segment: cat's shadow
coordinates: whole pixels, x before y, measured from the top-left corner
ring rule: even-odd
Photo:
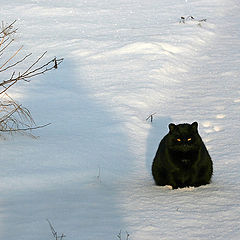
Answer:
[[[153,159],[155,155],[158,148],[159,144],[162,139],[168,132],[169,131],[168,126],[172,121],[173,120],[169,117],[165,116],[161,116],[159,117],[155,117],[152,122],[149,122],[150,125],[151,123],[151,127],[149,131],[147,139],[146,158],[146,164],[147,172],[150,174],[148,175],[152,175],[151,170]]]

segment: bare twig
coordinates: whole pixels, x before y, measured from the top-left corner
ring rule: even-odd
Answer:
[[[202,19],[198,20],[194,18],[194,17],[190,15],[190,16],[185,17],[183,16],[180,18],[179,23],[184,23],[185,25],[186,21],[194,21],[199,24],[202,22],[206,22],[208,20],[206,19]]]
[[[51,123],[49,123],[47,124],[34,127],[25,128],[13,129],[4,130],[0,130],[0,132],[13,132],[16,131],[14,132],[19,131],[26,131],[33,130],[46,127],[47,126],[51,125]]]
[[[129,239],[130,234],[126,231],[126,240],[130,240]]]
[[[14,67],[19,64],[26,60],[26,59],[32,55],[32,53],[29,54],[25,56],[20,60],[13,64],[1,70],[0,71],[1,72],[5,71],[10,68]]]
[[[5,50],[6,50],[7,47],[11,45],[14,40],[13,38],[8,44],[1,49],[0,48],[0,53],[1,53]],[[5,41],[6,41],[10,40],[8,39],[6,40]],[[4,43],[5,43],[6,42],[4,42]]]
[[[67,237],[63,234],[62,233],[59,237],[58,234],[55,230],[50,221],[47,219],[47,221],[49,225],[53,236],[55,240],[61,240],[65,237]]]
[[[12,132],[29,130],[37,128],[39,128],[40,127],[36,126],[34,121],[29,110],[16,103],[7,93],[6,93],[1,96],[0,105],[0,132]]]
[[[21,80],[26,80],[36,76],[39,75],[43,74],[53,69],[55,69],[59,66],[58,65],[62,63],[63,59],[64,58],[58,59],[54,58],[45,64],[30,71],[43,57],[46,53],[46,52],[38,58],[27,70],[22,73],[18,73],[20,74],[16,77],[13,77],[13,76],[9,79],[0,82],[0,86],[5,86],[10,83],[13,82]],[[27,57],[31,55],[29,55],[25,57],[24,61],[26,58]],[[22,60],[19,61],[22,62]]]
[[[22,45],[8,60],[3,64],[0,68],[1,69],[9,62],[20,52],[23,47]]]
[[[119,240],[121,240],[121,229],[117,236]]]
[[[30,71],[38,62],[42,59],[47,52],[46,50],[32,65],[22,74],[24,75]],[[44,64],[43,68],[45,66]]]
[[[153,122],[153,117],[156,113],[157,112],[153,113],[145,119],[147,120],[145,121],[148,121],[150,119],[151,122]]]
[[[12,83],[7,87],[6,86],[4,90],[0,92],[0,95],[4,93],[5,92],[16,83],[17,83],[17,80]],[[13,77],[14,73],[13,74],[11,78]]]
[[[37,75],[42,74],[53,69],[54,68],[56,69],[58,65],[62,63],[63,59],[64,58],[58,59],[55,58],[51,60],[47,63],[38,68],[37,68],[30,72],[25,72],[22,76],[21,75],[22,79],[30,78]],[[40,60],[43,56],[41,56],[36,62]],[[53,64],[52,66],[50,65]]]
[[[9,26],[8,24],[5,28],[3,21],[2,24],[2,31],[0,33],[1,34],[5,35],[3,36],[9,35],[16,32],[18,30],[16,29],[11,32],[8,31],[12,29],[14,24],[15,24],[17,20],[14,20]]]
[[[120,230],[119,234],[117,236],[119,240],[122,240],[122,230]],[[130,234],[126,231],[125,234],[126,232],[126,240],[130,240],[129,239]]]

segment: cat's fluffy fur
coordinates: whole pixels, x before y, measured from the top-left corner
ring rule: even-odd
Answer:
[[[195,122],[191,124],[181,124],[177,125],[173,124],[169,124],[169,133],[164,137],[160,143],[152,165],[152,173],[156,184],[162,186],[171,185],[173,189],[193,186],[196,187],[210,183],[213,171],[213,166],[212,161],[208,152],[198,132],[198,124],[199,123]]]

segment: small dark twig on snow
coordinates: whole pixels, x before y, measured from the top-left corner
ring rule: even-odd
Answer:
[[[63,234],[62,233],[59,237],[58,234],[55,230],[50,221],[47,219],[47,221],[49,225],[53,236],[55,240],[61,240],[65,237],[67,237]]]
[[[147,121],[150,119],[151,122],[153,122],[153,115],[157,114],[155,113],[157,112],[153,113],[149,116],[146,118],[146,122]]]

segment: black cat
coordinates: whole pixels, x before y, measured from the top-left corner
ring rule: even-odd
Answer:
[[[198,124],[199,123],[195,122],[191,124],[181,124],[177,125],[173,124],[169,124],[169,132],[161,141],[152,165],[152,173],[156,184],[162,186],[171,185],[173,189],[193,186],[196,187],[210,183],[211,178],[213,171],[213,164],[209,154],[198,132]]]

